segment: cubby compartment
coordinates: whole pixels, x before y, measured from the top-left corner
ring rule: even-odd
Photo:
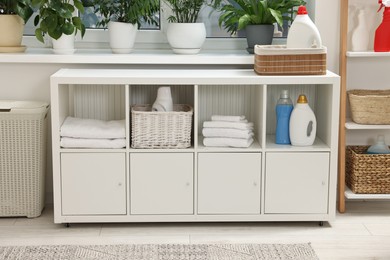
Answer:
[[[62,215],[100,215],[104,214],[111,215],[122,215],[126,214],[126,193],[127,188],[126,181],[126,160],[125,153],[70,153],[61,153],[61,193]]]
[[[260,214],[261,180],[261,153],[199,153],[198,158],[198,214]]]
[[[130,202],[131,214],[193,214],[194,168],[194,153],[131,153],[130,156]]]
[[[253,131],[254,135],[253,137],[254,141],[250,147],[246,148],[239,148],[244,150],[253,150],[260,151],[261,149],[263,125],[263,99],[264,85],[198,85],[198,108],[197,129],[199,138],[198,145],[199,149],[204,149],[208,151],[213,149],[217,150],[226,149],[233,149],[237,150],[238,148],[231,148],[227,147],[223,148],[207,147],[203,145],[203,134],[202,136],[203,125],[205,121],[210,121],[213,115],[234,116],[244,116],[248,121],[253,123],[254,127]]]
[[[129,85],[130,123],[130,147],[135,148],[151,148],[155,149],[162,148],[189,148],[194,146],[194,125],[193,121],[194,115],[194,85],[162,85]],[[151,112],[151,108],[157,97],[157,92],[160,87],[169,87],[171,92],[172,99],[174,106],[174,110],[165,112]]]
[[[58,125],[58,132],[53,132],[53,138],[58,138],[60,141],[61,127],[68,117],[79,119],[94,119],[104,121],[123,120],[123,125],[125,125],[126,112],[125,105],[126,101],[125,96],[125,85],[75,84],[62,84],[52,92],[58,91],[58,99],[55,105],[54,110],[58,105],[58,117],[53,118],[54,124]],[[80,120],[73,124],[75,130],[71,130],[71,135],[75,134],[91,134],[95,136],[86,137],[86,142],[81,143],[83,148],[106,148],[111,146],[107,142],[113,142],[112,138],[105,138],[104,133],[96,131],[95,125],[90,125],[91,131],[86,131],[86,128],[80,128]],[[65,148],[79,148],[79,147],[73,147],[72,137],[77,141],[79,141],[80,136],[67,136],[70,141],[70,146]],[[127,143],[125,140],[122,145],[115,145],[111,148],[125,148]],[[125,131],[120,138],[127,140],[128,136]],[[95,144],[91,139],[99,139],[100,146]],[[99,134],[103,137],[96,138]],[[91,143],[90,147],[87,145]]]
[[[331,146],[331,136],[337,134],[333,131],[336,123],[333,119],[335,115],[335,111],[331,108],[337,104],[338,100],[334,94],[333,85],[325,84],[318,85],[310,84],[300,84],[298,85],[268,85],[267,89],[266,122],[266,147],[267,151],[275,151],[280,150],[284,151],[289,150],[299,150],[297,151],[308,150],[312,151],[314,150],[329,151]],[[316,137],[313,145],[307,146],[279,145],[275,143],[276,121],[276,104],[283,90],[288,90],[290,97],[295,107],[299,95],[302,94],[306,95],[310,107],[313,111],[316,117],[317,127]]]

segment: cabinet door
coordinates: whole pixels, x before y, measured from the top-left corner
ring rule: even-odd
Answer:
[[[105,214],[126,214],[126,157],[124,153],[61,153],[61,176],[62,198],[62,215],[82,215]]]
[[[302,152],[280,153],[270,153],[266,153],[266,167],[265,190],[265,213],[327,213],[328,197],[329,156],[329,153],[314,152],[306,153]]]
[[[130,155],[130,170],[131,214],[193,214],[193,153],[134,153]]]
[[[198,214],[260,214],[260,186],[261,164],[261,153],[200,153],[198,157]]]

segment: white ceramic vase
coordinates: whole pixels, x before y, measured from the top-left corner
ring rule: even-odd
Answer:
[[[119,22],[110,21],[108,25],[109,37],[109,44],[111,49],[113,53],[120,54],[124,54],[131,53],[133,50],[136,36],[138,29],[137,24],[134,24]]]
[[[74,45],[75,39],[75,33],[74,33],[70,35],[62,34],[60,38],[56,40],[52,38],[52,42],[53,52],[56,54],[73,54],[75,51]]]
[[[206,37],[206,29],[204,23],[169,23],[167,31],[167,38],[170,45],[174,53],[181,54],[197,54],[201,49],[205,41]]]

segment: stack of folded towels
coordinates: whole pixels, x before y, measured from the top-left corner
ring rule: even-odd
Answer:
[[[249,147],[253,142],[253,123],[249,122],[245,118],[245,116],[230,116],[214,115],[211,117],[211,121],[205,121],[203,124],[203,128],[202,133],[204,137],[203,142],[204,146],[211,147]]]
[[[119,120],[107,121],[92,119],[84,119],[72,117],[67,117],[62,125],[60,130],[61,142],[61,146],[65,148],[122,148],[126,146],[125,132],[125,120]]]

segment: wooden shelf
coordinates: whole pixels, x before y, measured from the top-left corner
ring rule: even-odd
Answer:
[[[362,200],[362,199],[367,200],[388,199],[390,199],[390,194],[357,194],[353,193],[346,185],[345,190],[345,196],[347,199],[351,199]]]
[[[385,129],[386,130],[390,129],[390,125],[370,125],[358,124],[354,122],[349,118],[346,119],[345,127],[346,129],[351,130],[381,130]]]

